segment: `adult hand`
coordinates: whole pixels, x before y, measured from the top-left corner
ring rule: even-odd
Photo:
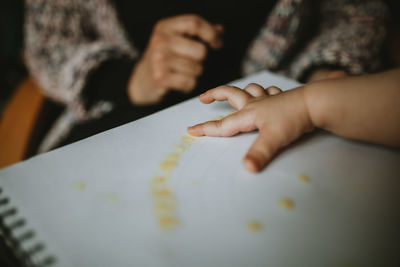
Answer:
[[[214,49],[219,49],[222,45],[221,35],[223,30],[222,25],[213,25],[197,15],[181,15],[161,20],[154,26],[152,34],[146,49],[141,59],[136,65],[132,73],[128,86],[128,94],[132,103],[137,104],[151,104],[159,102],[166,93],[170,90],[175,90],[183,92],[190,92],[195,88],[198,77],[203,73],[203,62],[207,55],[207,47]]]

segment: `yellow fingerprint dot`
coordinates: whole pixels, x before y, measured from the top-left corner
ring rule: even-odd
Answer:
[[[117,194],[111,194],[107,196],[108,200],[114,204],[116,204],[120,203],[120,199],[115,195]]]
[[[279,205],[283,208],[288,210],[292,210],[294,207],[294,201],[290,199],[286,198],[284,198],[279,201]]]
[[[83,183],[75,183],[77,184],[73,184],[75,185],[73,186],[75,190],[80,191],[84,190],[85,186],[85,184]]]
[[[260,222],[256,221],[252,221],[248,223],[248,227],[251,231],[256,232],[261,231],[263,229],[263,225]]]
[[[155,175],[153,179],[153,184],[158,184],[167,182],[166,181],[167,177],[158,175]]]
[[[304,174],[299,174],[298,177],[299,180],[303,182],[308,183],[310,182],[310,180],[308,176]]]
[[[178,163],[179,162],[175,161],[166,160],[162,162],[159,166],[160,169],[164,171],[169,171],[175,168],[178,164]]]
[[[158,218],[159,225],[162,229],[166,230],[175,226],[178,224],[178,221],[176,217],[172,216],[162,216]]]

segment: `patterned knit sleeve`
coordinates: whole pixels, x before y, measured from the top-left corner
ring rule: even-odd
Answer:
[[[310,41],[302,52],[301,51],[286,70],[288,75],[296,79],[303,79],[312,70],[319,67],[324,67],[341,68],[354,75],[377,71],[380,66],[380,56],[382,45],[386,35],[386,31],[385,24],[388,12],[386,5],[383,1],[371,0],[331,0],[321,2],[320,11],[320,26],[319,33]]]
[[[104,62],[114,59],[135,59],[138,55],[137,50],[131,45],[123,28],[118,20],[114,6],[108,0],[25,0],[25,46],[24,50],[26,63],[30,73],[38,82],[42,88],[45,95],[59,102],[69,105],[80,104],[81,94],[90,73]]]

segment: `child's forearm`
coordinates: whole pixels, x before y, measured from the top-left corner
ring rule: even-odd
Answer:
[[[311,121],[315,126],[345,137],[350,138],[393,146],[400,146],[400,69],[396,69],[378,74],[330,80],[326,80],[308,84],[304,88],[305,99]]]

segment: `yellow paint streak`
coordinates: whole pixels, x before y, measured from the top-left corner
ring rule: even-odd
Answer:
[[[279,205],[283,208],[287,210],[291,210],[294,209],[294,204],[293,200],[286,198],[284,198],[279,201]]]
[[[74,184],[73,188],[77,191],[83,191],[85,188],[85,184],[83,183],[78,183]]]
[[[195,137],[189,135],[185,135],[181,137],[180,143],[172,148],[171,151],[159,165],[151,182],[151,192],[154,203],[153,205],[159,227],[163,230],[169,230],[179,224],[176,214],[176,198],[170,188],[169,179],[173,170],[177,167],[181,156],[195,141]]]
[[[310,180],[308,176],[304,174],[299,174],[298,177],[299,180],[303,182],[308,183],[310,182]]]
[[[248,223],[248,226],[249,230],[253,231],[254,232],[258,232],[262,230],[263,230],[263,226],[260,222],[256,221],[252,221]]]

